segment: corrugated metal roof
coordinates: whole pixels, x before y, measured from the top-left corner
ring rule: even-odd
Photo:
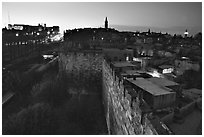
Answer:
[[[127,62],[115,62],[113,63],[114,67],[135,67],[136,65],[131,64],[133,63]]]
[[[130,75],[139,75],[137,76],[142,75],[136,72],[138,71],[134,70],[127,70],[126,69],[125,74]]]
[[[174,68],[174,66],[170,65],[162,65],[158,67],[162,69]]]
[[[173,92],[169,92],[171,91],[171,89],[163,87],[159,87],[159,86],[143,78],[138,78],[135,80],[129,79],[129,81],[137,86],[153,95],[156,96],[167,94],[171,94]]]
[[[160,78],[154,77],[146,79],[157,85],[165,87],[166,86],[174,86],[179,85],[179,84],[173,81],[171,81],[165,78]]]

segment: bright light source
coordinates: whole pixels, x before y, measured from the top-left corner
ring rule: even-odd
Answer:
[[[49,36],[50,32],[50,31],[48,31],[47,33]]]
[[[169,73],[173,72],[173,68],[167,68],[169,69],[164,69],[163,72],[163,74]]]
[[[187,57],[182,57],[182,59],[190,59]]]
[[[126,60],[127,61],[129,61],[129,57],[127,55]]]
[[[188,32],[184,32],[185,36],[186,35],[190,34]]]
[[[37,35],[40,35],[38,32]]]
[[[149,74],[153,77],[156,77],[161,78],[163,76],[155,70],[152,72],[146,72]]]
[[[101,39],[103,40],[105,38],[102,37]]]
[[[18,32],[17,34],[16,32],[16,36],[19,36]]]
[[[55,56],[53,55],[43,55],[44,60],[45,59],[49,58],[53,58]]]

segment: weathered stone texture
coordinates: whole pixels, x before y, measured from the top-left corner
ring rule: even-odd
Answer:
[[[152,126],[148,126],[149,123],[145,125],[142,125],[141,121],[142,117],[141,115],[142,111],[139,106],[140,104],[139,99],[137,96],[132,103],[132,108],[131,105],[132,97],[124,87],[123,85],[123,81],[121,80],[116,76],[114,71],[110,67],[104,59],[103,64],[103,84],[104,100],[109,102],[104,104],[109,105],[104,107],[106,108],[112,108],[113,111],[106,111],[106,116],[109,116],[109,118],[107,118],[107,124],[111,123],[110,122],[110,116],[113,122],[114,120],[115,122],[114,124],[108,125],[110,131],[116,131],[112,134],[136,135],[137,133],[138,135],[143,134],[156,134],[153,127]],[[115,125],[115,127],[111,126],[111,125]]]

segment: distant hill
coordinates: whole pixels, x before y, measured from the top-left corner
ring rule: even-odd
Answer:
[[[187,29],[189,33],[189,35],[194,35],[198,33],[198,32],[202,32],[202,27],[186,27],[180,26],[165,28],[154,27],[142,26],[134,26],[118,25],[113,25],[115,24],[111,25],[110,23],[110,27],[113,28],[114,28],[120,31],[139,31],[143,32],[144,31],[148,31],[149,28],[152,31],[160,32],[161,31],[162,33],[166,33],[167,32],[173,35],[174,34],[179,34],[183,35],[183,34],[185,31]]]

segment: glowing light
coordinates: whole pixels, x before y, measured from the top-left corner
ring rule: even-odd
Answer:
[[[40,35],[38,31],[37,35]]]
[[[19,35],[17,32],[16,34],[17,38]]]
[[[149,74],[153,77],[156,77],[161,78],[163,76],[155,70],[152,72],[146,72]]]
[[[55,56],[53,55],[43,55],[44,60],[45,59],[49,58],[53,58]]]
[[[186,35],[190,34],[188,32],[184,32],[185,36]]]
[[[127,55],[126,60],[127,61],[129,61],[129,57]]]
[[[173,68],[167,68],[169,69],[164,69],[163,72],[163,74],[169,73],[173,72]]]

